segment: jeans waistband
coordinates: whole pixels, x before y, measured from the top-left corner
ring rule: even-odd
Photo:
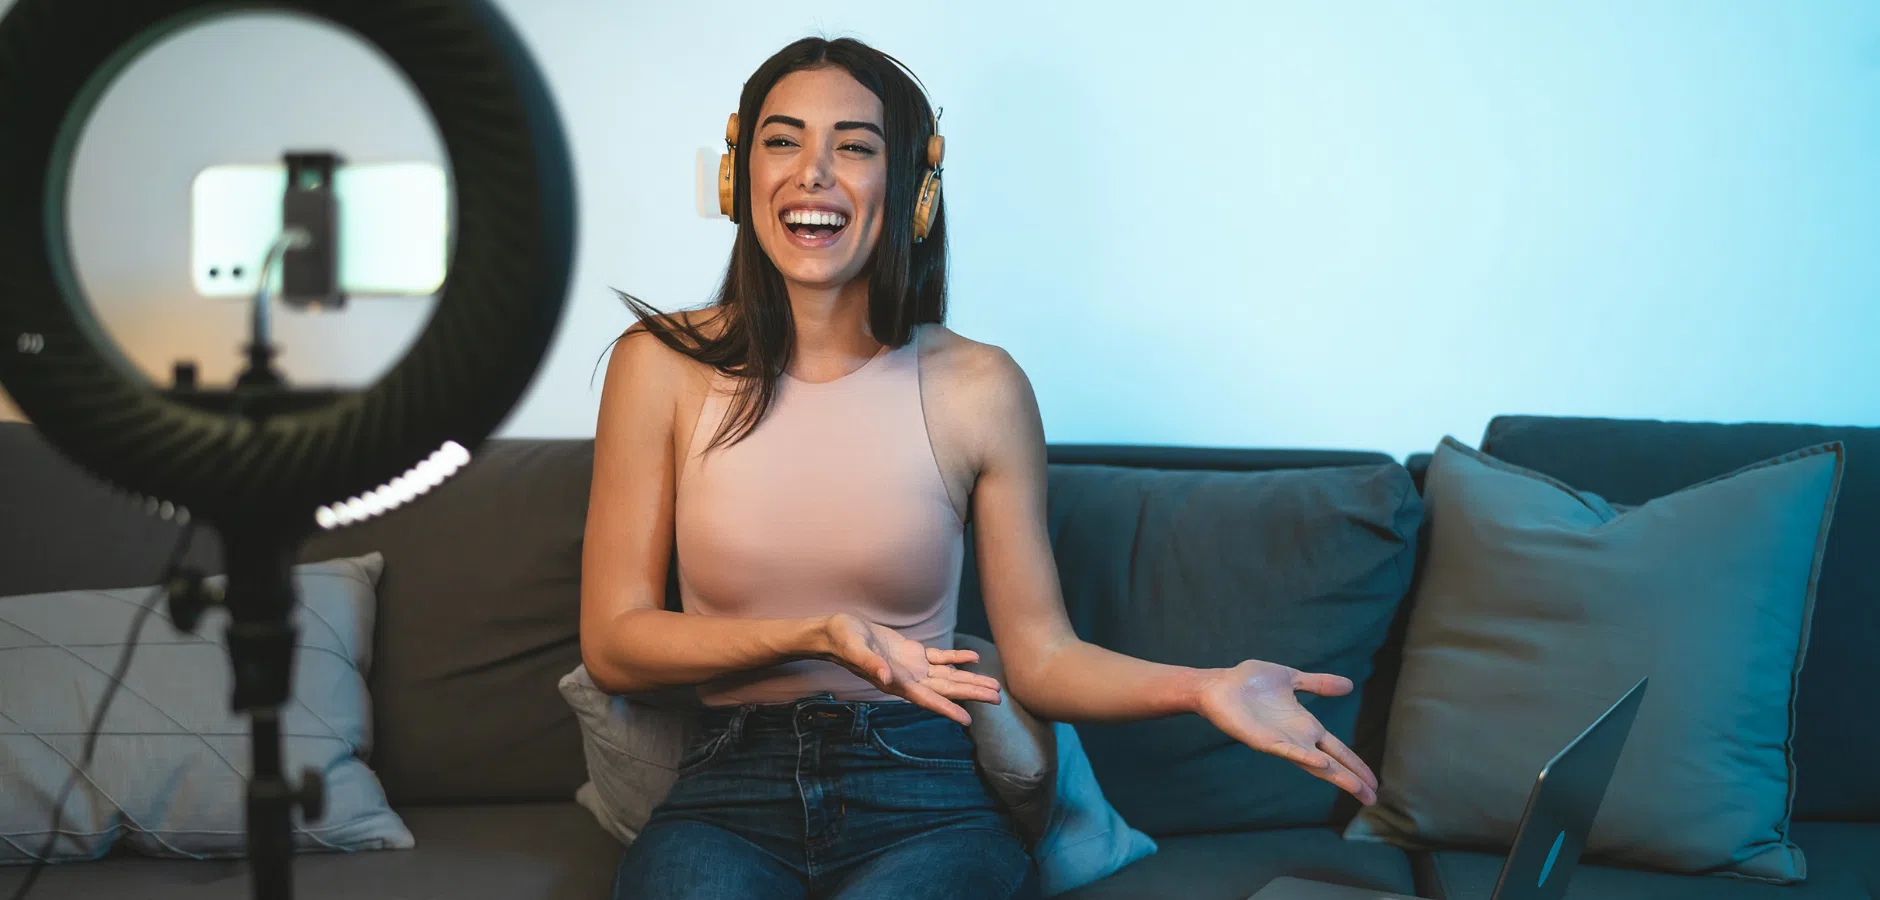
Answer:
[[[707,708],[701,715],[701,722],[708,731],[727,730],[733,743],[749,732],[818,732],[826,734],[846,734],[853,740],[865,739],[870,727],[892,727],[939,715],[909,702],[843,701],[826,692],[785,703],[751,704]]]

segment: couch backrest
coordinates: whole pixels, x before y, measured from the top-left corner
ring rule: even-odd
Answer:
[[[553,683],[578,663],[579,558],[592,454],[591,441],[491,441],[458,476],[419,503],[376,521],[315,538],[302,556],[311,561],[377,550],[387,555],[373,668],[376,746],[371,761],[396,803],[564,799],[585,776],[576,723]],[[1831,439],[1846,443],[1848,464],[1825,558],[1798,705],[1799,819],[1880,819],[1880,719],[1869,714],[1880,661],[1880,572],[1867,555],[1880,541],[1880,429],[1777,425],[1726,425],[1505,416],[1490,424],[1482,449],[1621,503],[1637,504],[1768,457]],[[1140,641],[1160,627],[1154,593],[1118,579],[1139,577],[1220,525],[1224,507],[1207,514],[1143,519],[1145,485],[1182,488],[1184,476],[1393,465],[1383,454],[1118,446],[1052,446],[1052,531],[1061,571],[1086,573],[1067,580],[1067,602],[1080,632],[1098,641]],[[29,425],[0,422],[0,596],[56,590],[137,587],[156,579],[177,530],[57,456]],[[1406,603],[1378,655],[1365,690],[1356,743],[1375,767]],[[1090,746],[1105,786],[1125,796],[1141,786],[1126,770],[1140,734],[1094,731]],[[960,614],[960,630],[988,635],[969,543]],[[190,558],[210,572],[221,571],[219,544],[212,531],[201,531]],[[1138,568],[1117,575],[1121,560]],[[1239,577],[1224,569],[1205,577]]]
[[[593,455],[590,440],[495,440],[479,448],[470,464],[423,500],[378,519],[320,535],[308,543],[301,557],[310,560],[352,556],[376,550],[385,555],[371,684],[377,742],[371,761],[395,803],[489,802],[568,799],[587,777],[577,721],[556,687],[559,679],[579,665],[580,565]]]
[[[373,702],[373,745],[369,761],[395,804],[568,800],[586,776],[577,724],[555,683],[578,664],[579,561],[592,459],[592,441],[497,441],[488,442],[459,474],[418,502],[372,521],[315,537],[303,548],[303,562],[381,552],[385,555],[369,684]],[[0,535],[0,596],[58,590],[154,585],[178,531],[58,456],[29,425],[0,422]],[[223,572],[220,543],[213,529],[199,528],[190,558],[210,574]]]
[[[463,472],[417,503],[370,522],[314,537],[301,554],[308,561],[379,551],[386,556],[371,673],[375,741],[370,762],[396,804],[566,799],[586,776],[577,725],[554,683],[578,664],[579,562],[592,460],[592,441],[498,440],[484,445]],[[176,536],[176,526],[157,519],[61,458],[27,424],[0,423],[0,534],[0,595],[83,588],[131,587],[153,583]],[[1138,524],[1144,482],[1105,475],[1138,466],[1148,478],[1316,468],[1392,469],[1388,456],[1364,453],[1060,445],[1051,447],[1053,527],[1071,568],[1102,562],[1092,573],[1114,573],[1117,560],[1100,559],[1125,532],[1147,523],[1148,551],[1132,563],[1146,572],[1196,540],[1218,540],[1219,513],[1203,515],[1193,502],[1164,507],[1172,515]],[[1125,646],[1148,632],[1138,627],[1155,618],[1147,609],[1121,615],[1113,603],[1128,594],[1072,591],[1073,618],[1084,628]],[[1112,739],[1098,734],[1092,745],[1107,783],[1125,784],[1130,733]],[[961,612],[962,630],[987,634],[970,559]],[[211,574],[222,570],[219,540],[200,529],[190,558]],[[1302,781],[1305,792],[1275,799],[1279,807],[1317,809],[1327,800]],[[1200,577],[1234,576],[1233,570],[1202,561]],[[1349,496],[1363,495],[1365,488],[1346,478]],[[1391,478],[1375,483],[1389,497]]]
[[[1048,527],[1071,623],[1083,639],[1142,659],[1200,667],[1226,667],[1251,658],[1346,675],[1364,687],[1345,699],[1306,698],[1307,705],[1330,729],[1350,739],[1362,707],[1389,700],[1372,694],[1372,668],[1409,587],[1422,506],[1407,471],[1385,456],[1373,454],[1123,448],[1111,455],[1092,448],[1054,450],[1050,470]],[[1144,722],[1080,725],[1077,729],[1105,794],[1131,824],[1155,835],[1336,822],[1350,811],[1335,788],[1239,744],[1196,715]],[[990,637],[970,537],[958,629]]]
[[[71,590],[128,588],[155,584],[178,537],[179,527],[145,511],[126,495],[109,488],[58,454],[30,425],[14,422],[0,423],[0,596]],[[220,548],[213,533],[199,528],[186,561],[212,572],[220,571]]]
[[[1819,577],[1814,612],[1795,711],[1798,782],[1794,813],[1798,819],[1880,820],[1880,718],[1874,692],[1880,689],[1880,568],[1872,556],[1880,545],[1880,429],[1778,424],[1720,424],[1629,420],[1508,416],[1490,422],[1481,450],[1510,463],[1533,469],[1617,503],[1636,505],[1774,456],[1835,440],[1845,444],[1846,465]]]

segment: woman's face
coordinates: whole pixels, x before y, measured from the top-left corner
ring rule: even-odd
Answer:
[[[749,158],[752,224],[761,246],[788,282],[816,288],[838,288],[864,272],[880,234],[888,181],[881,100],[839,66],[790,73],[774,85],[762,105]]]

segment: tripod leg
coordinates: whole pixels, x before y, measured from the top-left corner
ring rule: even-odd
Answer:
[[[278,708],[259,708],[251,710],[254,769],[248,788],[247,825],[254,893],[256,900],[289,900],[293,891],[290,864],[292,852],[292,811],[295,797],[282,775]]]
[[[280,710],[290,697],[297,632],[290,618],[297,600],[291,576],[293,540],[270,534],[265,528],[224,530],[229,579],[225,603],[232,617],[227,637],[234,674],[233,709],[250,716],[253,752],[247,803],[247,825],[254,896],[258,900],[290,900],[292,892],[293,810],[302,797],[283,778]]]

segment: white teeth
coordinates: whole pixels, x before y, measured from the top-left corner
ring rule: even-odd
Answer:
[[[783,221],[789,224],[810,225],[824,225],[836,227],[841,227],[847,224],[847,217],[839,213],[830,211],[799,209],[793,209],[785,212],[783,216]]]

